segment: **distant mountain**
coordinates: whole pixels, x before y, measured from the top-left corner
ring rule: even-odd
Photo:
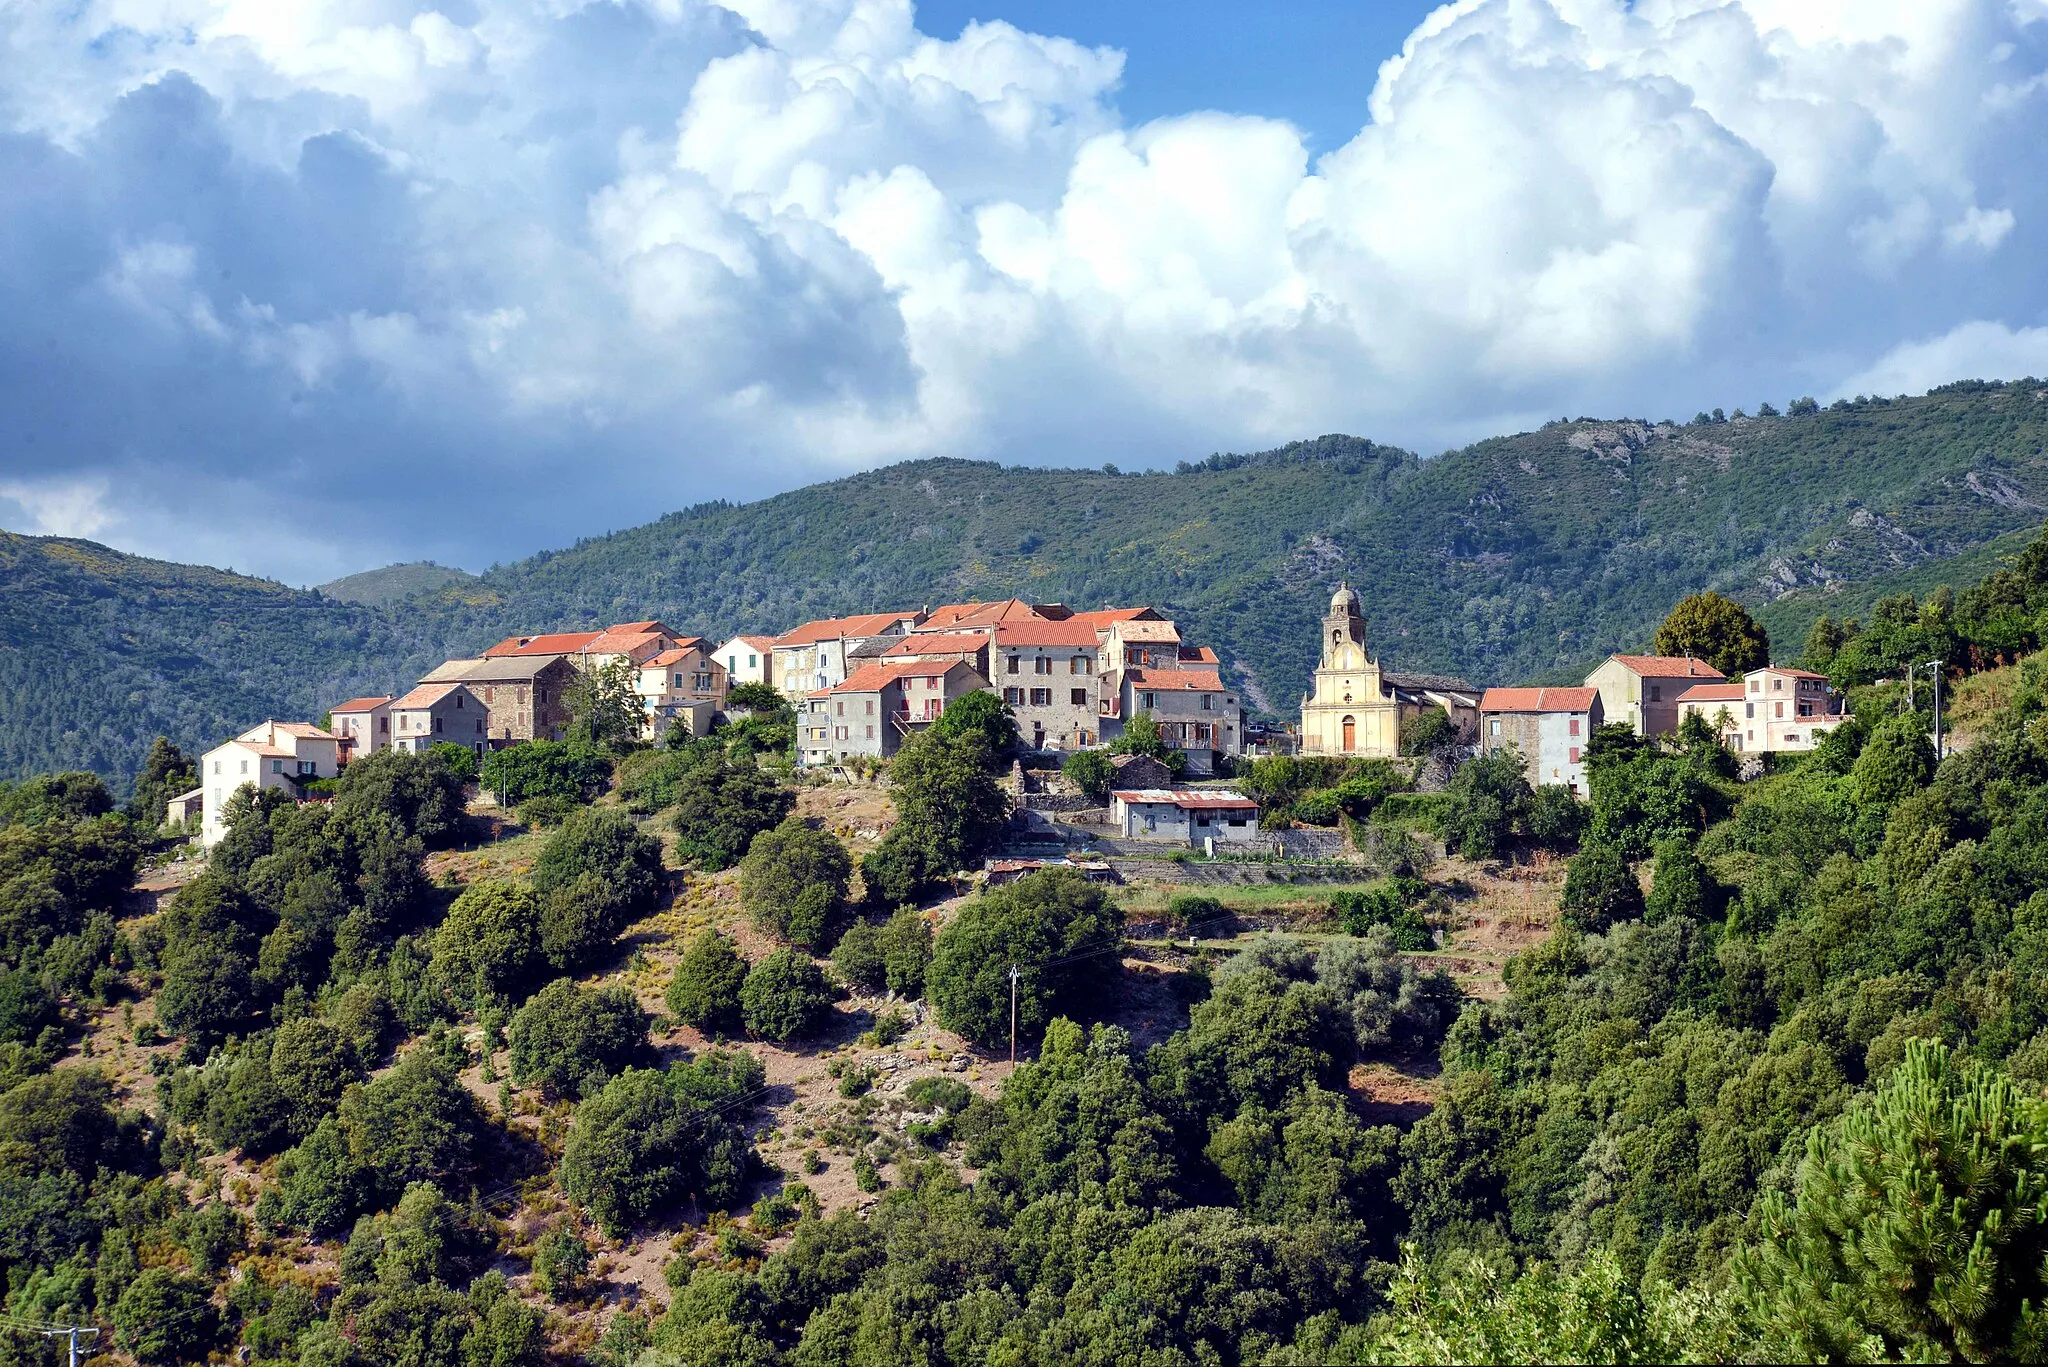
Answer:
[[[1562,422],[1429,458],[1341,435],[1251,455],[1218,455],[1168,474],[1013,468],[951,459],[910,462],[742,505],[714,503],[405,597],[401,609],[365,606],[209,571],[137,560],[82,543],[9,538],[0,556],[0,773],[74,763],[125,774],[159,728],[190,745],[271,713],[309,715],[348,693],[409,683],[422,664],[517,631],[563,629],[652,616],[705,636],[780,630],[812,616],[1011,595],[1084,607],[1148,601],[1177,617],[1192,638],[1213,645],[1255,706],[1290,715],[1317,654],[1316,623],[1335,584],[1347,579],[1364,597],[1375,650],[1397,669],[1460,673],[1477,682],[1569,679],[1610,650],[1642,647],[1676,598],[1713,586],[1758,607],[1788,656],[1819,612],[1857,610],[1878,592],[1948,577],[1965,584],[2048,511],[2048,387],[1963,383],[1920,398],[1860,402],[1811,413],[1675,426],[1632,420]],[[34,643],[63,640],[57,659]]]
[[[417,595],[474,583],[477,578],[464,571],[424,561],[393,565],[344,577],[318,587],[318,591],[326,597],[349,603],[377,606],[386,606]]]

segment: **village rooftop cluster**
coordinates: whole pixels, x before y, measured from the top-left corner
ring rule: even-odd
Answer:
[[[1369,652],[1360,596],[1342,585],[1322,621],[1321,654],[1296,732],[1249,727],[1237,691],[1224,684],[1216,651],[1184,640],[1177,624],[1149,606],[1081,611],[1012,599],[809,621],[779,636],[745,633],[715,646],[650,619],[588,631],[507,637],[475,657],[446,660],[404,695],[354,698],[332,707],[329,727],[268,720],[205,754],[200,787],[171,801],[170,820],[200,812],[203,844],[221,837],[227,800],[241,787],[296,789],[336,774],[355,755],[455,743],[478,754],[535,740],[562,740],[571,722],[569,695],[579,677],[608,668],[629,670],[644,714],[643,738],[659,742],[678,726],[694,737],[710,733],[739,684],[769,685],[797,711],[797,764],[811,769],[886,758],[960,696],[997,693],[1013,710],[1023,746],[1042,756],[1110,746],[1134,716],[1149,715],[1190,781],[1217,776],[1247,752],[1394,758],[1405,722],[1441,710],[1457,743],[1486,753],[1512,744],[1525,760],[1532,785],[1558,784],[1584,796],[1583,748],[1595,727],[1620,720],[1645,737],[1672,733],[1686,714],[1700,714],[1739,753],[1811,750],[1843,716],[1841,700],[1816,673],[1772,665],[1729,680],[1697,658],[1613,654],[1580,687],[1477,687],[1459,678],[1389,671]],[[1256,833],[1256,804],[1235,794],[1156,787],[1116,793],[1119,822],[1152,834],[1175,812],[1185,826],[1220,801],[1231,808],[1230,826]]]

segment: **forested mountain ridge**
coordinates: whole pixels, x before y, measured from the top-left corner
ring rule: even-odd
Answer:
[[[26,574],[32,593],[9,593],[0,663],[0,775],[82,764],[123,776],[158,729],[190,747],[271,713],[311,714],[349,692],[409,685],[420,665],[505,635],[653,616],[716,639],[740,630],[779,631],[813,616],[1008,595],[1085,607],[1147,601],[1178,617],[1191,637],[1214,645],[1254,705],[1289,715],[1316,655],[1315,621],[1340,578],[1363,594],[1375,648],[1393,668],[1461,673],[1480,683],[1569,678],[1610,650],[1640,648],[1676,599],[1709,586],[1760,608],[1789,656],[1812,617],[1898,584],[1943,577],[1947,559],[1969,581],[1996,540],[2038,525],[2048,502],[2048,386],[1965,382],[1916,398],[1862,401],[1799,414],[1702,422],[1566,421],[1427,458],[1353,437],[1329,436],[1254,455],[1218,455],[1168,473],[1016,468],[946,458],[901,464],[745,504],[709,503],[372,608],[256,581],[138,560],[84,544],[9,537],[0,572],[9,590]],[[143,706],[129,698],[151,678],[177,694]],[[54,633],[67,643],[62,661],[29,646]],[[254,640],[235,643],[241,618],[262,624]],[[99,652],[117,665],[104,677],[90,663]]]

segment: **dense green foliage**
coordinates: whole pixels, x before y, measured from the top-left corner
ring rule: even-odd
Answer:
[[[519,1085],[537,1085],[549,1097],[571,1095],[588,1097],[626,1067],[645,1062],[651,1053],[649,1018],[630,990],[620,985],[590,990],[568,979],[559,979],[539,991],[512,1015],[508,1032],[512,1080]]]
[[[862,858],[861,871],[869,902],[885,906],[912,902],[942,877],[965,868],[993,844],[1008,817],[1009,801],[996,782],[997,759],[978,730],[967,730],[951,735],[929,733],[908,738],[889,764],[889,783],[897,820],[878,848]]]
[[[675,785],[673,821],[679,853],[709,872],[731,867],[744,857],[756,836],[779,825],[794,808],[794,794],[749,758],[729,760],[720,751],[708,750],[688,766]]]
[[[1707,591],[1687,596],[1669,613],[1654,635],[1651,646],[1655,654],[1698,658],[1731,680],[1771,662],[1769,637],[1740,604],[1718,592]]]
[[[627,1069],[579,1106],[558,1176],[565,1191],[615,1236],[645,1216],[690,1196],[711,1205],[722,1205],[735,1197],[748,1173],[748,1150],[733,1107],[761,1086],[761,1066],[746,1054],[714,1052],[665,1070]]]
[[[846,895],[853,864],[844,844],[832,832],[817,829],[802,819],[792,818],[756,837],[740,866],[740,900],[760,929],[788,943],[814,950],[824,950],[837,941],[847,910]]]
[[[679,1020],[700,1030],[722,1033],[735,1033],[741,1025],[741,989],[747,977],[747,965],[730,938],[715,930],[706,930],[691,942],[677,962],[665,998],[669,1011]]]
[[[824,974],[810,957],[786,948],[774,952],[750,968],[740,991],[740,1007],[747,1030],[762,1038],[777,1041],[801,1040],[818,1032],[830,1017],[834,995]]]
[[[539,798],[556,798],[584,802],[601,790],[612,774],[612,761],[601,751],[581,740],[559,741],[538,740],[493,751],[485,757],[480,769],[479,783],[506,803],[515,807]]]
[[[1046,870],[990,890],[966,905],[937,938],[928,975],[929,992],[941,1024],[982,1045],[996,1046],[1010,1043],[1011,968],[1017,968],[1016,1017],[1019,1041],[1038,1036],[1056,1015],[1083,1013],[1094,1005],[1118,974],[1123,922],[1122,910],[1097,886],[1069,869]]]

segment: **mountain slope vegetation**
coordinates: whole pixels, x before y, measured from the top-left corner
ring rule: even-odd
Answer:
[[[2048,385],[1963,382],[1917,398],[1864,400],[1796,414],[1688,422],[1568,420],[1428,458],[1349,436],[1328,436],[1253,455],[1217,455],[1167,473],[1012,468],[951,459],[910,462],[746,504],[712,503],[370,607],[250,579],[136,559],[82,543],[7,537],[0,558],[8,605],[0,610],[0,774],[81,765],[123,777],[159,729],[190,748],[268,714],[312,715],[350,692],[404,687],[431,658],[472,650],[509,632],[568,628],[650,616],[714,638],[860,609],[1011,596],[1088,608],[1112,602],[1154,602],[1214,646],[1254,706],[1288,715],[1315,657],[1314,623],[1339,579],[1363,594],[1376,648],[1393,668],[1460,673],[1479,682],[1567,679],[1610,650],[1640,648],[1678,597],[1711,586],[1760,610],[1786,657],[1821,612],[1851,613],[1882,593],[1974,579],[2048,511]],[[368,577],[379,598],[414,581],[397,567]]]

